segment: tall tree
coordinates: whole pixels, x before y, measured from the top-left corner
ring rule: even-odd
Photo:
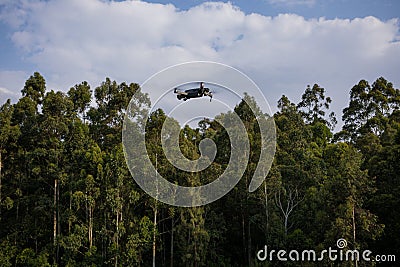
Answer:
[[[68,95],[70,99],[74,105],[74,109],[77,113],[81,115],[81,117],[85,122],[86,116],[86,112],[90,104],[92,96],[92,92],[90,88],[90,85],[85,81],[72,87],[70,89],[68,92]]]
[[[299,102],[297,106],[299,109],[302,115],[305,119],[307,123],[314,123],[321,122],[328,125],[333,130],[337,122],[335,116],[334,112],[329,113],[329,120],[326,120],[325,117],[326,110],[328,110],[330,105],[332,101],[330,97],[325,97],[325,89],[321,87],[317,84],[314,84],[312,88],[308,85],[304,93],[303,93],[301,102]]]
[[[59,263],[59,244],[58,240],[61,233],[60,210],[60,188],[65,176],[64,161],[65,159],[63,155],[64,151],[65,139],[68,132],[68,128],[71,118],[71,112],[74,104],[68,99],[66,95],[60,92],[55,92],[52,90],[46,94],[43,100],[41,123],[40,129],[43,140],[38,143],[40,151],[46,151],[46,155],[43,160],[47,163],[47,167],[41,168],[40,176],[44,183],[50,184],[54,185],[53,188],[53,242],[56,247],[55,258],[55,262]]]
[[[25,85],[21,92],[23,97],[27,97],[31,99],[33,101],[38,104],[41,104],[45,95],[46,89],[46,83],[44,77],[38,72],[34,72],[34,73],[25,83]]]
[[[400,90],[393,88],[393,84],[389,82],[382,77],[380,77],[370,86],[368,82],[364,80],[353,86],[350,92],[350,105],[343,110],[343,117],[344,125],[342,131],[337,135],[346,140],[351,140],[352,142],[356,142],[357,138],[368,133],[372,133],[375,135],[380,136],[383,132],[386,126],[388,116],[394,111],[400,109]]]
[[[10,151],[6,151],[11,149],[16,146],[16,142],[20,133],[18,125],[12,125],[12,117],[14,109],[15,108],[11,105],[11,101],[8,99],[5,104],[0,107],[0,222],[2,219],[2,210],[3,206],[9,209],[13,202],[9,195],[4,195],[2,187],[3,183],[3,167],[6,157],[10,156]]]
[[[328,177],[324,185],[325,203],[326,207],[335,215],[332,218],[331,229],[327,232],[328,236],[332,238],[331,242],[340,238],[344,238],[350,241],[354,249],[358,249],[361,247],[367,247],[368,240],[374,240],[382,234],[383,226],[378,221],[378,217],[366,208],[367,202],[371,197],[375,191],[374,180],[369,177],[367,171],[361,170],[362,158],[361,154],[354,148],[345,143],[330,144],[324,151],[324,159],[327,167]]]
[[[90,120],[90,125],[91,131],[95,140],[104,151],[114,147],[116,145],[121,143],[121,134],[124,117],[129,101],[139,88],[139,85],[132,83],[128,85],[124,83],[119,84],[115,81],[111,81],[109,78],[99,86],[95,88],[94,95],[97,107],[91,107],[87,114]]]

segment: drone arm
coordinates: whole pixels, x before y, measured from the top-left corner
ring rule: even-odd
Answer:
[[[174,93],[178,95],[182,95],[186,96],[189,94],[187,92],[183,92],[178,90],[178,89],[175,88],[174,91]]]

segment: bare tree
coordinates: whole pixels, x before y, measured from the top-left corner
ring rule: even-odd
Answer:
[[[282,188],[276,192],[275,193],[275,204],[280,210],[282,214],[284,223],[285,235],[287,235],[288,227],[289,217],[292,213],[294,209],[294,208],[305,198],[300,196],[298,191],[296,187],[293,189],[289,187],[288,189]]]

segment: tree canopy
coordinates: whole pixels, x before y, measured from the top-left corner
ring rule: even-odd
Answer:
[[[152,262],[159,266],[271,266],[292,266],[280,262],[260,263],[255,254],[266,245],[275,249],[313,249],[320,251],[336,245],[336,240],[343,238],[348,241],[348,249],[369,249],[375,254],[387,254],[400,255],[400,163],[400,90],[381,77],[371,84],[363,79],[351,89],[349,105],[343,111],[343,129],[335,134],[336,116],[330,110],[331,99],[320,85],[307,86],[299,103],[293,103],[284,94],[277,104],[278,110],[273,116],[277,129],[277,149],[271,169],[262,185],[254,192],[248,193],[249,184],[260,156],[260,128],[255,117],[263,116],[255,99],[248,95],[234,108],[246,128],[250,143],[249,162],[243,177],[232,191],[222,198],[205,206],[189,208],[173,207],[152,199],[133,180],[126,165],[121,138],[124,117],[129,100],[135,95],[138,106],[150,104],[148,96],[142,93],[138,84],[112,81],[108,78],[94,89],[85,81],[72,86],[67,92],[47,90],[45,78],[37,71],[25,82],[19,102],[13,104],[9,99],[0,106],[0,266],[151,266]],[[225,170],[229,161],[231,146],[227,133],[216,120],[203,119],[197,128],[185,126],[180,130],[179,145],[182,152],[188,159],[200,158],[199,142],[205,138],[213,139],[217,148],[217,154],[213,163],[201,173],[191,173],[178,170],[167,159],[162,149],[161,128],[167,116],[161,108],[152,113],[146,126],[146,146],[151,160],[160,174],[171,182],[187,186],[197,186],[211,182]],[[323,263],[307,262],[306,266],[330,265],[326,259]],[[249,103],[258,113],[252,114]],[[360,262],[360,267],[371,263]],[[342,263],[354,266],[355,262]]]

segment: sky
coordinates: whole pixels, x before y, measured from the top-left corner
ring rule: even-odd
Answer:
[[[215,2],[192,0],[163,1],[55,0],[0,0],[0,104],[9,98],[15,103],[25,82],[33,72],[38,71],[45,77],[48,89],[67,91],[70,87],[87,80],[93,89],[108,77],[119,82],[135,82],[141,84],[154,74],[169,66],[190,61],[215,61],[238,69],[254,81],[262,91],[274,111],[280,97],[286,94],[293,102],[298,103],[307,85],[319,84],[333,100],[331,106],[340,119],[342,109],[348,105],[350,88],[363,78],[371,83],[382,76],[400,88],[400,0],[239,0]]]

